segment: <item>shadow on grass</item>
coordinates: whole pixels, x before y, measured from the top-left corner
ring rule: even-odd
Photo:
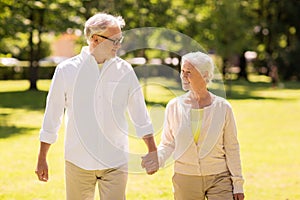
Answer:
[[[159,105],[165,107],[166,107],[166,106],[168,102],[163,101],[165,102],[163,102],[149,101],[146,100],[146,104],[150,106],[155,106]]]
[[[226,92],[226,98],[230,99],[241,100],[253,99],[254,100],[282,100],[282,98],[266,97],[255,95],[254,96],[253,92],[244,92],[228,90]]]
[[[35,128],[20,127],[12,126],[5,126],[1,125],[0,128],[1,126],[0,133],[0,139],[7,138],[12,136],[16,136],[21,134],[28,133],[31,131],[35,130]]]
[[[0,92],[0,107],[5,108],[21,108],[31,110],[43,110],[45,107],[47,92],[45,91],[18,91],[14,92]],[[263,100],[267,99],[276,100],[283,100],[279,97],[267,97],[257,94],[258,91],[269,90],[272,88],[271,83],[259,82],[249,82],[242,80],[233,80],[225,82],[226,94],[226,98],[231,99],[248,99]],[[284,84],[284,89],[291,89],[300,90],[300,82],[288,82]],[[167,102],[162,101],[158,102],[146,101],[147,105],[151,105],[159,104],[162,106],[166,106]],[[174,87],[173,90],[178,90],[178,87]]]
[[[280,92],[280,89],[286,89],[299,90],[300,88],[300,83],[296,82],[291,82],[285,83],[283,88],[272,88],[272,84],[271,83],[259,82],[250,82],[238,80],[234,80],[230,81],[226,81],[226,95],[228,99],[239,99],[243,100],[247,99],[262,100],[282,100],[285,98],[278,97],[274,97],[258,95],[257,92],[266,91],[270,91],[272,90]]]
[[[46,101],[47,92],[45,91],[17,91],[15,92],[0,92],[0,107],[5,108],[22,108],[32,110],[39,110],[44,109]]]

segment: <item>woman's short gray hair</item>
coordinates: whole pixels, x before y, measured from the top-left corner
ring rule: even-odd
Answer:
[[[109,26],[114,26],[116,25],[122,28],[125,26],[125,22],[123,18],[120,16],[114,16],[109,14],[103,13],[98,13],[88,19],[85,24],[84,31],[85,38],[89,41],[93,34],[97,33],[100,34],[106,30]]]
[[[186,54],[182,57],[182,61],[181,64],[182,66],[185,60],[189,61],[201,74],[202,74],[207,71],[208,72],[208,76],[205,81],[209,84],[212,80],[214,75],[214,63],[211,57],[208,55],[199,51],[197,52],[193,52]]]

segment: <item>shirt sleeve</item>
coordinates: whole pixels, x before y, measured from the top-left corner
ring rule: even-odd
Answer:
[[[154,131],[151,120],[149,116],[148,111],[146,107],[145,100],[138,80],[133,70],[130,76],[131,84],[129,92],[128,105],[128,110],[130,117],[133,122],[136,132],[137,136],[141,138],[146,135],[155,133],[154,132]]]
[[[165,111],[165,116],[163,130],[160,143],[158,146],[158,154],[159,166],[162,167],[164,166],[166,161],[171,155],[174,152],[175,148],[175,141],[171,124],[171,120],[170,115],[171,115],[170,111],[170,107],[169,104],[168,104]]]
[[[57,141],[57,133],[59,129],[61,124],[65,106],[65,98],[64,85],[63,72],[61,68],[57,67],[53,76],[50,88],[47,96],[46,107],[43,120],[42,127],[40,131],[40,141],[43,142],[47,143],[52,144]]]
[[[224,134],[224,146],[226,154],[226,159],[227,165],[231,174],[231,178],[233,182],[233,193],[243,193],[243,186],[244,180],[242,174],[242,170],[240,156],[240,151],[239,144],[237,136],[237,130],[233,112],[231,108],[231,106],[229,106],[226,113],[226,118]]]

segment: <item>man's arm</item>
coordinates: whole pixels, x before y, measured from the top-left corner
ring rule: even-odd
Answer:
[[[42,181],[47,182],[48,180],[48,170],[47,159],[46,161],[48,151],[51,145],[52,144],[44,143],[46,142],[41,142],[40,145],[40,150],[39,152],[37,166],[35,172],[37,175],[39,180]]]
[[[144,141],[148,149],[148,153],[152,152],[157,151],[157,149],[154,138],[152,134],[147,134],[149,135],[145,135],[143,138]]]
[[[244,200],[245,196],[244,198],[244,193],[237,193],[235,194],[234,195],[234,200]]]
[[[157,152],[157,149],[154,138],[152,134],[148,134],[143,137],[143,139],[148,149],[148,153],[146,156],[142,157],[142,164],[141,164],[143,168],[146,168],[147,174],[151,175],[158,171],[159,167]]]

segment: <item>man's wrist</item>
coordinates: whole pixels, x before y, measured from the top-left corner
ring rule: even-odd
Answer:
[[[154,152],[157,151],[157,147],[156,146],[152,147],[153,146],[149,147],[148,146],[148,150],[149,154],[150,152]]]
[[[152,134],[147,134],[149,135],[145,135],[143,138],[143,139],[147,146],[149,154],[151,152],[157,151],[157,149],[154,138]]]

